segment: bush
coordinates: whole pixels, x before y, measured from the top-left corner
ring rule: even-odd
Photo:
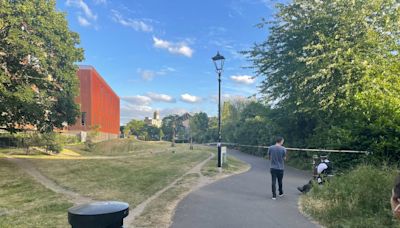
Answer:
[[[85,143],[85,150],[91,152],[93,151],[95,147],[95,143],[93,141],[90,137],[88,137],[85,142],[84,145]]]
[[[393,219],[390,204],[391,189],[393,186],[393,181],[396,175],[396,170],[388,167],[379,168],[367,165],[362,165],[348,173],[336,177],[324,185],[314,187],[310,193],[302,198],[302,209],[324,225],[328,227],[399,227],[399,223]]]
[[[56,137],[56,140],[63,145],[74,144],[78,143],[79,142],[79,138],[77,136],[69,135],[58,134]]]
[[[49,151],[58,153],[62,151],[63,147],[63,143],[61,139],[57,134],[53,132],[51,132],[47,133],[41,134],[41,142],[40,144],[46,148],[46,151]]]

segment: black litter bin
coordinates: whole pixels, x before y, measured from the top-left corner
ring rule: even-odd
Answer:
[[[68,209],[68,220],[72,227],[73,228],[119,228],[123,227],[123,220],[129,213],[129,204],[123,202],[111,201],[106,201],[102,202],[96,202],[75,206]]]

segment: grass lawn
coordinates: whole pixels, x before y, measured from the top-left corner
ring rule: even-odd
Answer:
[[[199,177],[199,174],[187,174],[182,180],[177,183],[177,185],[167,190],[167,191],[160,195],[160,197],[150,203],[139,217],[137,217],[133,225],[136,227],[169,227],[175,207],[180,199],[188,192]]]
[[[127,202],[134,207],[182,175],[200,162],[206,159],[210,154],[210,149],[206,147],[198,147],[194,150],[189,150],[189,146],[185,145],[180,145],[172,149],[169,143],[164,143],[144,142],[128,140],[121,140],[122,147],[118,141],[111,142],[118,148],[124,148],[120,154],[111,146],[107,145],[113,155],[139,155],[132,157],[118,158],[106,160],[58,160],[32,159],[32,161],[38,169],[46,176],[53,180],[60,185],[81,194],[97,200],[119,200]],[[96,155],[107,155],[102,147],[98,151],[85,153],[87,156]],[[131,141],[136,145],[127,150],[127,142],[131,143]],[[146,148],[146,152],[143,152],[143,148]]]
[[[64,197],[49,190],[36,182],[27,174],[4,159],[0,159],[0,227],[5,228],[13,228],[17,227],[22,228],[27,227],[68,227],[67,216],[67,209],[72,206]]]
[[[95,149],[91,152],[85,151],[83,144],[66,147],[70,150],[57,155],[49,155],[34,153],[28,158],[42,174],[55,182],[60,186],[96,200],[114,200],[128,202],[132,209],[136,206],[183,175],[196,165],[207,158],[215,150],[209,147],[196,145],[194,150],[189,150],[189,144],[179,144],[171,148],[169,142],[146,142],[129,139],[119,139],[96,144]],[[6,155],[26,159],[23,149],[1,149],[0,154],[0,227],[68,227],[67,216],[67,209],[72,206],[64,197],[51,191],[39,184],[23,171],[1,157]],[[151,226],[168,225],[171,215],[178,200],[189,191],[198,178],[198,174],[191,174],[185,176],[177,185],[169,189],[149,204],[135,222],[139,226]],[[245,164],[229,156],[228,164],[224,168],[223,174],[233,173],[246,168]],[[215,157],[202,169],[202,174],[212,177],[218,174]]]
[[[189,145],[181,144],[175,144],[175,147],[170,147],[171,142],[161,141],[149,141],[145,142],[133,139],[116,139],[102,142],[95,144],[94,150],[90,152],[85,150],[85,144],[79,144],[67,146],[65,148],[71,149],[78,152],[83,155],[99,155],[114,156],[133,155],[137,155],[144,154],[152,152],[154,153],[159,152],[171,151],[179,149],[187,149]]]

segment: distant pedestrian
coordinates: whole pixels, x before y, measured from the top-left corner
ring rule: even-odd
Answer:
[[[391,200],[390,200],[393,213],[393,216],[398,219],[400,219],[400,174],[395,180],[394,186],[392,190],[392,193]]]
[[[282,146],[284,142],[284,141],[283,137],[277,137],[275,141],[275,145],[270,146],[268,150],[268,155],[270,162],[270,170],[272,181],[272,199],[276,201],[276,180],[278,180],[279,193],[279,197],[282,197],[284,195],[283,190],[282,182],[284,173],[284,160],[286,160],[286,148]]]

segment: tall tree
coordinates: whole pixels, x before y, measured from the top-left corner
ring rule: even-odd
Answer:
[[[208,124],[209,120],[207,114],[203,112],[199,112],[201,113],[195,113],[190,119],[190,131],[194,141],[200,143],[202,143],[206,141],[207,132],[208,128]]]
[[[125,132],[123,132],[127,135],[132,134],[130,135],[134,135],[138,137],[142,135],[144,131],[145,123],[143,120],[136,120],[134,119],[132,120],[126,124],[125,129],[124,127]]]
[[[261,87],[267,101],[274,103],[278,122],[288,125],[287,133],[300,144],[345,148],[349,146],[378,151],[385,150],[394,152],[399,150],[394,147],[399,140],[400,131],[398,127],[400,122],[400,60],[400,8],[397,0],[311,0],[296,0],[286,5],[279,4],[275,20],[261,23],[260,27],[268,26],[270,34],[266,41],[255,45],[247,54],[252,61],[259,76],[264,78]]]
[[[74,100],[78,93],[78,80],[76,75],[77,67],[73,64],[83,60],[83,49],[78,47],[79,41],[78,34],[70,31],[64,14],[56,10],[56,0],[37,0],[33,1],[25,0],[0,0],[0,122],[0,126],[12,132],[25,125],[35,126],[41,132],[52,131],[54,127],[62,127],[64,123],[71,124],[75,122],[79,110]]]

